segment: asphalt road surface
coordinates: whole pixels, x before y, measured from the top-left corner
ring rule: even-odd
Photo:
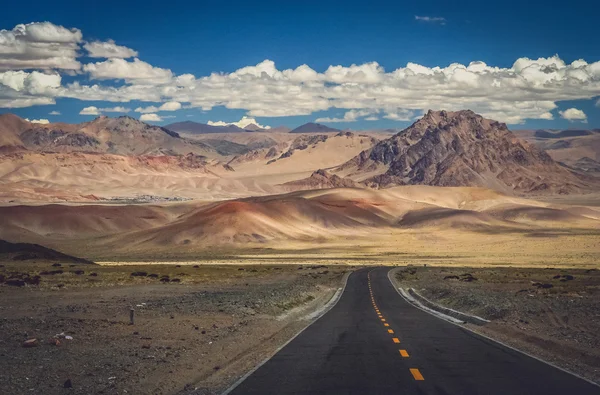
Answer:
[[[407,303],[397,292],[387,278],[389,268],[362,269],[351,275],[341,298],[333,308],[294,339],[263,365],[230,392],[235,395],[248,394],[462,394],[493,394],[506,395],[529,394],[571,394],[575,395],[600,394],[600,387],[431,315]]]

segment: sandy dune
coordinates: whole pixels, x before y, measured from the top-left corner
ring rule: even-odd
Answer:
[[[343,261],[354,254],[375,259],[411,255],[422,256],[446,254],[450,258],[475,254],[484,262],[486,258],[508,262],[519,260],[523,254],[534,255],[536,260],[550,262],[576,258],[580,262],[600,257],[600,210],[593,207],[572,207],[517,198],[480,188],[452,188],[412,186],[377,190],[344,188],[295,192],[286,194],[213,202],[191,202],[161,205],[112,206],[100,205],[53,205],[0,207],[0,239],[16,242],[30,242],[45,245],[60,251],[97,260],[209,259],[241,254],[252,256],[286,254],[292,250],[297,258],[308,250],[320,257],[337,257]],[[551,242],[554,250],[547,248]]]

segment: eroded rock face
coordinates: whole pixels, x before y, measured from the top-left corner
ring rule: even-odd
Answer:
[[[282,185],[294,190],[322,189],[331,188],[360,188],[362,185],[350,179],[340,177],[334,174],[332,174],[322,169],[320,169],[312,173],[312,175],[307,178],[282,184]]]
[[[586,188],[586,183],[569,171],[552,160],[548,154],[512,134],[505,124],[484,118],[468,110],[454,112],[430,111],[421,119],[408,128],[389,139],[381,141],[372,148],[363,152],[339,168],[344,169],[353,168],[354,175],[384,168],[381,173],[365,180],[366,185],[378,188],[398,185],[415,184],[442,186],[473,186],[490,187],[496,190],[526,192],[550,192],[567,193]]]

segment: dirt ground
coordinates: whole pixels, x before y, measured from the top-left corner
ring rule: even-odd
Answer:
[[[410,266],[395,274],[401,286],[415,289],[419,294],[440,305],[488,319],[491,323],[481,326],[466,324],[471,329],[522,350],[596,382],[600,384],[600,270],[595,269],[517,268],[420,267]]]
[[[57,267],[48,262],[36,263],[1,263],[0,274],[5,277],[39,278],[39,285],[12,286],[0,285],[0,392],[4,394],[110,394],[219,393],[308,323],[303,317],[326,303],[340,286],[348,266],[267,265],[223,266],[136,265],[132,266],[64,265]],[[135,325],[129,325],[130,307],[135,309]],[[24,348],[24,341],[37,338],[36,346]]]

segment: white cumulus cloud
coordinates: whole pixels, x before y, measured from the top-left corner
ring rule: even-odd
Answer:
[[[31,123],[44,124],[48,124],[51,122],[47,119],[33,119],[31,120],[27,118],[25,118],[25,120]]]
[[[60,115],[62,114],[58,111],[54,110],[55,111],[52,111],[48,114],[51,115]]]
[[[118,45],[113,40],[109,40],[105,42],[97,41],[89,42],[85,43],[83,47],[88,51],[88,56],[95,58],[129,58],[138,56],[138,52],[134,50],[127,47]]]
[[[379,118],[372,116],[379,111],[365,110],[351,110],[346,112],[342,118],[335,118],[327,117],[317,118],[314,122],[330,123],[343,122],[354,122],[366,116],[365,120],[376,120]]]
[[[11,30],[0,30],[0,69],[54,69],[79,70],[81,66],[80,62],[76,60],[79,47],[82,37],[81,30],[74,28],[67,28],[48,22],[37,22],[26,24],[19,24]]]
[[[102,112],[117,113],[128,113],[133,110],[129,108],[124,107],[120,106],[116,106],[116,107],[104,108],[98,109]]]
[[[122,79],[134,83],[146,83],[154,85],[162,84],[168,82],[172,79],[172,74],[170,70],[155,67],[147,63],[136,58],[131,62],[124,59],[116,58],[112,58],[102,62],[84,64],[83,71],[88,72],[91,78],[101,80]]]
[[[181,109],[182,107],[181,103],[175,101],[171,101],[163,104],[159,107],[153,106],[143,107],[139,107],[135,109],[136,112],[143,113],[152,113],[162,111],[176,111]]]
[[[82,109],[79,113],[81,115],[100,115],[100,111],[97,107],[93,106],[89,106]]]
[[[243,116],[240,121],[235,122],[213,121],[208,121],[207,124],[213,126],[224,126],[233,125],[243,129],[244,128],[252,124],[253,124],[263,129],[270,129],[271,127],[267,125],[261,125],[254,117]]]
[[[150,114],[143,114],[140,116],[140,120],[142,121],[159,122],[163,120],[163,118],[162,117],[158,115],[153,113],[148,113]]]
[[[587,122],[587,117],[585,113],[581,110],[574,108],[570,108],[563,111],[559,111],[560,116],[565,119],[571,121],[576,121]]]

